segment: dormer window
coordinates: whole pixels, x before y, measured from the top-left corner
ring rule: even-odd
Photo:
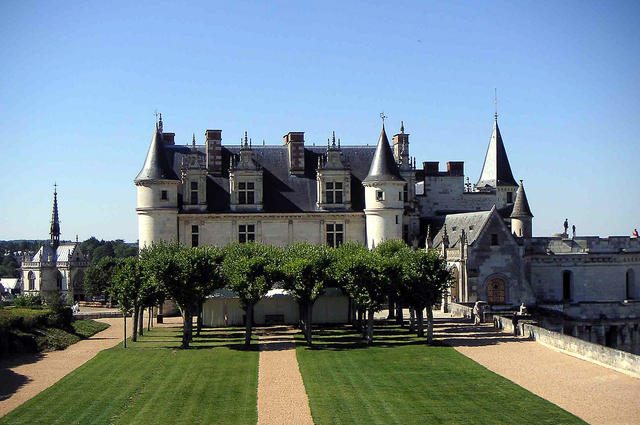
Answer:
[[[162,190],[161,193],[161,200],[168,200],[168,191],[166,190]]]
[[[326,182],[326,203],[331,204],[339,204],[343,203],[343,182]]]
[[[238,187],[238,203],[241,205],[253,205],[255,202],[255,184],[252,182],[239,182]]]
[[[197,205],[198,203],[198,182],[191,182],[190,184],[190,188],[191,194],[190,192],[191,204],[193,205]]]

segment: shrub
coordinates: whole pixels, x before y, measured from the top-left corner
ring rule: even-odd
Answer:
[[[42,307],[42,300],[40,295],[23,294],[18,296],[17,296],[13,303],[14,306],[19,307],[33,308]]]

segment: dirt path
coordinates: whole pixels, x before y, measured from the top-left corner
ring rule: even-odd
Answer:
[[[299,369],[295,349],[295,345],[292,334],[297,331],[289,327],[279,327],[260,330],[259,380],[258,387],[258,425],[293,424],[300,425],[313,424],[308,399]]]
[[[474,326],[460,319],[447,317],[436,318],[435,331],[436,337],[455,347],[456,350],[491,370],[587,421],[592,424],[640,424],[640,380],[612,370],[553,350],[535,342],[498,331],[491,325]]]
[[[0,417],[22,404],[52,385],[72,371],[94,357],[98,352],[114,346],[123,340],[123,318],[96,319],[112,326],[86,340],[82,340],[64,350],[30,355],[21,356],[0,362]],[[131,319],[127,318],[127,335],[130,336],[132,330]]]

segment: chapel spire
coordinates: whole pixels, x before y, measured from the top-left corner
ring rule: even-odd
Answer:
[[[50,234],[51,244],[54,250],[59,246],[60,240],[60,229],[58,209],[57,196],[57,184],[54,183],[54,195],[52,215],[51,222],[50,230]]]

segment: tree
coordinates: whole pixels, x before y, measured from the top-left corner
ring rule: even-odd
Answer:
[[[108,291],[109,286],[111,285],[113,274],[118,263],[116,259],[112,257],[103,257],[97,264],[89,266],[87,269],[83,282],[84,291],[87,297],[91,297],[98,296]]]
[[[255,304],[260,301],[271,288],[274,280],[279,274],[275,256],[276,248],[252,242],[242,244],[234,243],[226,247],[223,268],[228,280],[229,288],[238,295],[242,306],[245,312],[245,344],[250,345],[253,323],[253,312]]]
[[[380,256],[368,250],[364,246],[353,243],[346,243],[337,249],[337,259],[334,270],[338,280],[353,300],[357,307],[367,312],[367,324],[365,337],[368,344],[373,343],[373,327],[374,313],[380,310],[385,301],[388,291],[387,280],[382,276]]]
[[[449,286],[453,278],[452,274],[446,264],[446,260],[440,257],[439,252],[432,250],[426,253],[423,249],[418,251],[412,251],[408,256],[406,263],[405,275],[404,280],[407,282],[405,299],[409,300],[417,315],[417,332],[419,337],[424,337],[423,314],[423,310],[427,309],[427,341],[430,345],[433,339],[433,305],[440,301],[444,292]]]
[[[403,297],[406,291],[404,291],[406,282],[402,279],[403,275],[403,269],[407,255],[411,250],[404,241],[398,239],[384,241],[373,250],[380,258],[382,276],[386,281],[389,291],[388,295],[389,301],[389,309],[393,308],[393,300],[396,304],[398,313],[396,320],[399,324],[403,324],[403,317],[402,308],[408,304]]]
[[[202,325],[202,320],[203,306],[207,296],[211,295],[215,290],[224,287],[226,282],[222,266],[224,258],[224,251],[215,247],[198,247],[190,248],[186,253],[186,264],[188,268],[188,276],[185,277],[192,281],[195,286],[195,293],[197,313],[197,330],[196,335],[200,336]]]
[[[19,269],[20,265],[19,264],[12,254],[6,254],[2,259],[0,266],[0,277],[10,277],[12,278],[19,277]]]
[[[330,279],[330,269],[332,258],[327,247],[323,245],[312,245],[308,243],[300,243],[290,246],[285,252],[284,259],[281,265],[283,288],[289,291],[300,307],[300,324],[306,340],[310,346],[312,342],[312,317],[313,305]]]
[[[134,303],[137,296],[138,290],[142,284],[144,277],[143,270],[137,257],[131,257],[118,261],[113,274],[112,283],[109,287],[110,296],[117,303],[119,310],[123,313],[124,327],[124,335],[123,344],[126,349],[126,317],[136,305]]]

